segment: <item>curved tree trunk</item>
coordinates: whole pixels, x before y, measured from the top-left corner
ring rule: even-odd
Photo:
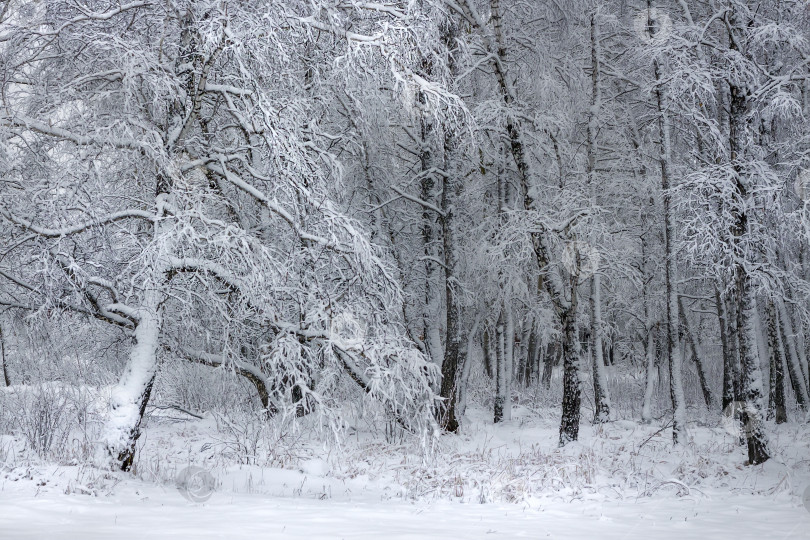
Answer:
[[[134,459],[136,442],[140,436],[140,427],[147,403],[150,397],[157,370],[157,355],[159,336],[162,319],[162,295],[155,289],[146,292],[144,305],[139,311],[140,319],[134,331],[135,343],[131,351],[129,361],[117,386],[113,389],[111,397],[111,410],[104,436],[104,442],[108,456],[117,468],[127,472],[131,469]]]

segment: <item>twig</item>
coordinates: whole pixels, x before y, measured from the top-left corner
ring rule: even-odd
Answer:
[[[198,419],[203,419],[203,416],[186,410],[178,406],[174,405],[150,405],[150,407],[163,410],[170,409],[176,410],[183,413]]]

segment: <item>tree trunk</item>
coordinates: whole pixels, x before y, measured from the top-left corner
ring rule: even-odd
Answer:
[[[497,423],[502,421],[504,417],[504,411],[506,387],[505,352],[504,332],[505,334],[504,311],[502,306],[496,325],[495,333],[496,347],[495,379],[496,385],[495,391],[494,408],[494,422]]]
[[[723,355],[723,375],[722,398],[722,410],[725,411],[733,402],[737,401],[736,386],[737,372],[736,365],[737,361],[736,356],[736,347],[732,348],[728,334],[728,318],[725,306],[725,300],[720,294],[719,288],[715,287],[715,299],[720,331],[720,336]]]
[[[810,394],[810,378],[808,378],[808,370],[807,345],[804,338],[804,332],[799,310],[794,308],[788,310],[792,316],[792,325],[797,353],[799,361],[799,367],[806,385],[809,396]],[[793,303],[790,307],[794,307]]]
[[[441,303],[439,281],[438,255],[434,212],[423,206],[421,227],[425,277],[424,286],[425,295],[422,315],[424,331],[425,348],[434,363],[441,365],[444,357],[439,326]],[[421,90],[416,97],[420,107],[420,141],[419,158],[421,171],[420,186],[420,199],[432,203],[435,197],[436,179],[434,169],[434,153],[432,149],[435,142],[435,128],[432,114],[426,110],[427,98]],[[426,72],[431,70],[428,62],[425,67]]]
[[[469,379],[471,372],[474,343],[482,317],[479,314],[474,322],[473,326],[470,330],[467,336],[466,351],[462,368],[461,378],[458,391],[459,398],[458,410],[457,414],[459,418],[465,415],[468,399],[468,389]]]
[[[561,445],[577,438],[580,413],[580,391],[581,393],[579,346],[576,333],[576,284],[571,285],[571,300],[566,299],[564,286],[556,268],[550,265],[550,255],[544,231],[530,233],[531,239],[542,283],[548,291],[563,329],[563,361],[565,366],[563,406],[563,419],[561,423]],[[521,136],[519,125],[511,111],[515,101],[515,94],[504,70],[507,61],[506,54],[506,47],[502,32],[499,0],[491,0],[490,5],[491,16],[496,40],[496,50],[492,51],[496,58],[493,64],[496,76],[507,111],[506,122],[506,130],[509,141],[509,147],[517,169],[523,197],[524,210],[535,212],[536,208],[530,187],[530,170]],[[472,2],[466,0],[462,3],[471,15],[476,8]],[[476,21],[481,20],[477,13],[471,18]],[[479,28],[488,41],[485,29]]]
[[[644,321],[646,338],[645,343],[645,389],[641,415],[642,423],[649,424],[652,420],[652,399],[655,388],[657,371],[656,364],[655,324],[652,306],[652,293],[650,285],[654,273],[650,268],[650,236],[652,232],[649,226],[649,212],[642,212],[642,228],[644,232],[641,236],[643,284],[642,292],[643,296]],[[650,212],[654,212],[655,208],[654,198],[650,196],[649,203]],[[634,145],[638,150],[637,133],[634,129]]]
[[[493,364],[494,350],[489,327],[485,327],[483,334],[482,341],[483,355],[485,371],[488,377],[492,378],[494,373]]]
[[[547,390],[549,389],[553,371],[553,368],[556,362],[557,354],[557,347],[552,344],[546,347],[546,352],[544,358],[543,371],[541,380],[543,387]]]
[[[602,318],[601,313],[601,280],[598,272],[592,276],[591,285],[592,285],[590,302],[591,312],[591,337],[592,341],[593,377],[595,408],[594,423],[604,423],[609,421],[611,407],[604,360],[601,333]]]
[[[747,426],[746,433],[749,461],[751,465],[762,463],[770,458],[763,423],[765,408],[755,326],[755,304],[751,284],[751,277],[738,254],[733,267],[737,308],[736,329],[741,367],[741,398],[745,404],[741,415],[743,424]],[[748,88],[737,85],[730,80],[729,85],[731,99],[729,113],[729,145],[732,170],[735,174],[735,198],[732,212],[734,220],[730,234],[735,247],[739,247],[743,236],[748,233],[748,217],[746,210],[748,199],[747,172],[743,166],[747,144],[746,127],[748,107]],[[727,15],[730,48],[740,54],[745,54],[740,45],[746,30],[735,9],[731,9]]]
[[[742,371],[742,398],[745,404],[741,415],[743,424],[747,426],[746,433],[749,459],[748,463],[752,465],[761,463],[770,458],[763,422],[765,407],[763,401],[762,379],[757,351],[756,338],[754,323],[754,305],[747,274],[738,264],[736,280],[738,296],[737,332],[740,337],[740,355]]]
[[[147,290],[143,307],[139,311],[140,319],[134,331],[135,343],[131,351],[128,363],[118,384],[113,390],[111,397],[111,411],[104,436],[104,440],[108,455],[121,470],[129,471],[133,464],[136,443],[140,435],[140,426],[152,389],[157,370],[157,355],[159,336],[162,319],[162,295],[156,290],[159,285],[156,283],[151,290]]]
[[[601,277],[597,267],[591,279],[591,287],[589,303],[591,315],[591,352],[593,379],[595,412],[593,421],[595,424],[608,422],[610,418],[610,401],[605,370],[602,341],[601,290]],[[598,22],[596,14],[592,13],[590,17],[591,63],[591,104],[587,129],[587,170],[590,193],[591,205],[596,206],[596,174],[598,115],[601,105],[600,78],[600,46]]]
[[[424,301],[422,317],[425,349],[433,362],[440,365],[443,359],[439,321],[440,303],[438,277],[439,270],[437,260],[435,216],[430,209],[423,207],[422,214],[422,244],[424,259]],[[432,114],[426,110],[427,99],[423,91],[419,91],[417,95],[420,119],[420,146],[419,150],[420,174],[420,198],[428,203],[433,203],[436,180],[434,172],[434,158],[435,128]],[[429,75],[432,66],[426,60],[424,64],[425,74]]]
[[[775,303],[781,330],[781,338],[782,342],[785,346],[788,372],[792,387],[798,403],[803,410],[807,410],[810,400],[805,382],[801,372],[799,361],[798,354],[795,348],[795,342],[791,339],[793,332],[792,326],[784,302],[779,298]]]
[[[507,302],[504,306],[505,315],[504,344],[504,376],[503,381],[504,385],[503,406],[503,421],[510,421],[512,418],[512,386],[514,375],[514,340],[515,334],[514,319],[511,304]]]
[[[778,318],[772,300],[769,300],[767,306],[768,328],[767,326],[770,366],[769,403],[768,418],[774,418],[778,425],[787,421],[784,385],[784,372],[783,367],[785,362],[784,349],[778,329]]]
[[[559,446],[563,446],[569,442],[577,440],[580,419],[581,401],[580,352],[576,321],[576,295],[571,309],[562,314],[561,320],[563,327],[563,393],[562,414],[560,430]]]
[[[5,343],[2,325],[0,325],[0,356],[2,360],[3,379],[6,387],[11,386],[10,379],[8,374],[8,370],[6,358],[5,347]]]
[[[522,376],[524,384],[529,385],[536,382],[536,371],[538,355],[538,344],[537,334],[533,319],[531,319],[526,357],[525,368]]]
[[[530,346],[533,344],[532,339],[532,331],[533,319],[529,313],[524,318],[521,325],[521,338],[519,351],[517,356],[515,374],[515,381],[525,386],[528,380],[527,372],[529,364]]]
[[[661,151],[660,162],[664,208],[665,281],[666,299],[667,353],[670,379],[670,392],[673,409],[673,443],[677,445],[683,440],[686,419],[685,400],[682,382],[682,356],[678,336],[678,295],[676,286],[675,233],[672,212],[672,203],[670,189],[670,168],[671,158],[670,127],[664,92],[660,86],[661,74],[657,59],[654,63],[655,80],[658,84],[655,91],[657,100],[659,133],[661,137]]]
[[[700,355],[700,349],[698,339],[693,329],[685,311],[682,298],[678,298],[681,319],[683,323],[687,341],[693,358],[695,363],[705,405],[709,411],[713,410],[713,397],[708,383],[703,361]]]
[[[463,182],[456,161],[457,144],[453,127],[445,126],[444,133],[444,174],[442,178],[441,207],[443,214],[440,218],[442,230],[444,257],[446,332],[444,359],[442,366],[442,381],[440,395],[445,401],[440,421],[441,426],[448,431],[457,432],[459,425],[456,412],[458,396],[458,369],[465,364],[467,351],[464,334],[463,297],[458,279],[459,269],[458,253],[456,247],[456,230],[455,214],[463,188]],[[442,32],[442,41],[448,54],[448,68],[451,74],[455,76],[455,65],[450,48],[454,46],[455,34],[455,26],[449,21]]]
[[[655,344],[653,328],[651,327],[647,330],[646,353],[646,366],[645,389],[644,398],[641,417],[644,424],[649,424],[652,420],[652,399],[655,387],[655,383],[657,371],[655,365]]]

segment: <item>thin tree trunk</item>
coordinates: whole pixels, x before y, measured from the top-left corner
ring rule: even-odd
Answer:
[[[425,298],[422,313],[424,330],[425,348],[433,363],[440,364],[444,356],[441,344],[441,334],[439,328],[439,311],[440,305],[437,278],[439,269],[436,263],[437,256],[435,244],[436,240],[436,235],[433,212],[425,207],[422,211],[422,248],[424,253],[425,271]],[[432,202],[435,186],[435,181],[432,170],[433,156],[430,147],[429,133],[433,130],[432,124],[423,119],[422,126],[422,147],[419,158],[422,164],[422,173],[420,197],[425,201]]]
[[[458,391],[459,398],[458,413],[458,418],[463,417],[466,411],[468,399],[468,388],[471,371],[474,345],[475,340],[482,317],[479,313],[474,322],[473,326],[470,330],[467,336],[466,351],[462,368],[461,378]]]
[[[593,275],[591,282],[592,286],[590,304],[592,316],[591,321],[592,354],[593,364],[593,377],[595,405],[594,423],[604,423],[610,420],[611,407],[604,360],[601,333],[602,320],[601,313],[601,280],[598,272]]]
[[[774,418],[778,425],[787,421],[784,385],[784,349],[778,329],[778,317],[772,300],[769,300],[767,306],[768,328],[768,338],[770,366],[769,405],[768,418]]]
[[[646,367],[645,390],[644,398],[641,417],[642,417],[642,423],[649,424],[652,420],[652,399],[655,387],[655,382],[657,371],[655,367],[655,345],[653,329],[651,326],[647,331],[646,352]]]
[[[490,331],[489,327],[485,327],[482,339],[483,343],[482,347],[483,349],[484,365],[487,376],[492,378],[494,373],[493,366],[493,361],[494,353],[492,340],[490,336]]]
[[[557,347],[550,345],[546,348],[546,352],[544,359],[543,371],[541,380],[543,387],[547,390],[549,389],[553,371],[557,356]]]
[[[796,344],[796,348],[799,360],[799,366],[803,376],[809,395],[810,393],[810,378],[808,378],[808,370],[807,345],[804,338],[804,333],[803,326],[798,308],[788,310],[792,313],[792,326]]]
[[[504,338],[505,328],[503,307],[502,307],[497,321],[495,330],[496,348],[495,378],[496,384],[494,404],[494,423],[501,422],[504,418],[505,392],[506,392],[505,347]]]
[[[529,357],[530,353],[530,347],[532,344],[532,333],[533,319],[529,313],[522,319],[521,330],[521,337],[520,346],[516,361],[515,380],[519,383],[525,386],[528,380],[527,372],[530,361]]]
[[[643,287],[642,291],[643,297],[644,320],[646,336],[645,347],[645,389],[641,415],[642,423],[649,424],[652,420],[652,399],[655,388],[657,371],[656,366],[655,322],[653,317],[652,302],[652,293],[650,285],[653,276],[650,267],[650,242],[649,237],[652,233],[649,227],[649,218],[647,212],[642,212],[642,228],[644,232],[641,236]],[[650,197],[649,205],[652,212],[655,208],[654,198]],[[637,131],[633,130],[634,145],[638,149],[637,136]]]
[[[458,369],[466,363],[466,353],[463,318],[463,300],[458,279],[459,269],[458,253],[456,247],[456,231],[455,212],[464,186],[456,161],[457,143],[452,127],[446,126],[444,132],[445,173],[442,177],[441,206],[443,214],[440,218],[443,236],[446,315],[446,336],[440,395],[444,400],[440,422],[441,426],[448,431],[457,432],[459,425],[456,412],[458,396]],[[453,55],[448,52],[454,46],[455,34],[455,26],[449,22],[442,34],[442,41],[449,55],[449,72],[454,75],[456,71]]]
[[[506,302],[504,306],[505,316],[505,324],[504,337],[505,341],[504,354],[504,372],[503,421],[510,421],[512,418],[512,387],[514,375],[514,343],[515,333],[514,320],[511,303]]]
[[[572,285],[571,290],[572,300],[566,299],[562,280],[555,267],[551,267],[549,251],[544,231],[531,233],[532,245],[540,272],[540,277],[551,298],[563,329],[563,361],[566,367],[562,414],[560,443],[564,444],[572,440],[576,440],[580,413],[580,395],[581,391],[579,347],[576,334],[576,310],[571,308],[576,305],[576,286]],[[506,130],[510,145],[510,150],[516,165],[521,186],[524,210],[536,211],[535,203],[530,191],[530,170],[520,132],[519,125],[510,111],[515,101],[515,93],[504,69],[507,63],[505,43],[502,32],[502,23],[499,0],[491,0],[490,5],[491,17],[497,45],[493,48],[488,34],[473,2],[469,0],[463,0],[461,6],[468,18],[482,34],[486,45],[493,54],[493,64],[497,81],[507,110],[506,121]]]
[[[589,303],[591,317],[591,352],[593,379],[595,412],[593,422],[598,423],[608,422],[610,418],[610,401],[605,370],[602,341],[601,290],[601,278],[598,267],[591,278],[591,287]],[[591,202],[592,207],[596,205],[596,173],[597,145],[596,136],[598,127],[597,122],[597,115],[601,105],[600,78],[600,44],[598,23],[596,13],[592,13],[590,17],[591,63],[591,105],[587,127],[587,171]]]
[[[533,318],[531,324],[530,323],[528,344],[526,356],[525,368],[523,376],[523,380],[526,385],[530,385],[536,382],[536,371],[538,355],[538,343],[537,334]]]
[[[788,313],[782,300],[778,298],[775,302],[781,330],[781,338],[786,350],[786,356],[788,372],[797,402],[803,410],[807,410],[808,404],[810,400],[803,376],[800,369],[798,355],[795,349],[795,343],[791,338],[793,331]]]
[[[708,383],[703,361],[700,354],[700,349],[698,339],[684,308],[682,297],[678,298],[680,314],[684,327],[687,342],[696,365],[696,367],[704,401],[708,410],[713,410],[713,397]]]
[[[3,379],[6,387],[11,386],[6,359],[5,344],[4,336],[3,332],[2,325],[0,325],[0,356],[2,357],[2,361]]]
[[[720,336],[723,355],[723,375],[722,398],[722,410],[726,411],[729,406],[737,400],[735,378],[736,380],[736,360],[735,355],[736,351],[736,347],[732,350],[728,334],[728,319],[725,307],[725,299],[721,297],[719,288],[715,287],[715,299],[720,331]]]
[[[658,60],[654,62],[654,78],[658,84],[655,91],[657,100],[659,132],[661,136],[661,151],[660,162],[664,208],[665,279],[666,299],[667,353],[670,381],[670,392],[673,409],[673,443],[677,445],[683,441],[686,418],[685,400],[682,382],[682,356],[678,336],[678,296],[676,284],[675,236],[670,189],[670,174],[671,152],[669,119],[664,92],[660,86],[661,76]]]
[[[441,301],[440,297],[438,257],[435,216],[432,210],[423,207],[421,219],[422,246],[424,257],[424,268],[425,274],[424,289],[425,295],[422,313],[425,345],[428,354],[434,363],[441,365],[444,357],[441,341],[441,334],[439,326]],[[420,111],[420,138],[419,159],[421,171],[420,186],[420,198],[424,201],[433,202],[435,196],[436,180],[434,169],[434,153],[432,149],[436,138],[432,114],[426,110],[427,98],[421,90],[417,95]],[[431,71],[430,62],[425,62],[424,69],[427,74]]]

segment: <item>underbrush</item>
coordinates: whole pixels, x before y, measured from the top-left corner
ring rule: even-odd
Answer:
[[[62,464],[87,463],[93,456],[106,411],[106,399],[101,390],[52,382],[28,386],[22,385],[0,389],[0,434],[13,435],[25,445],[22,452],[7,452],[6,458],[21,457],[28,460],[37,458]]]
[[[133,474],[138,481],[172,487],[184,467],[203,467],[217,480],[217,490],[287,496],[350,497],[371,493],[374,497],[456,501],[468,503],[519,502],[551,497],[567,500],[594,498],[607,500],[661,496],[699,497],[712,490],[770,495],[797,492],[810,478],[810,425],[795,421],[779,426],[767,424],[774,456],[762,466],[745,467],[745,451],[736,438],[724,431],[719,416],[699,407],[692,407],[686,443],[673,448],[666,410],[649,426],[627,418],[596,426],[586,424],[588,411],[584,409],[579,441],[558,449],[559,406],[554,404],[560,381],[553,379],[551,389],[517,388],[513,420],[493,426],[486,382],[478,380],[470,391],[471,401],[460,434],[423,437],[408,434],[364,404],[347,407],[339,417],[280,415],[272,420],[257,412],[243,391],[218,396],[215,406],[200,399],[206,380],[197,377],[186,398],[158,391],[156,406],[149,407],[138,446]],[[0,464],[9,480],[36,480],[39,472],[55,465],[73,467],[58,488],[66,493],[92,495],[113,493],[118,483],[133,476],[96,469],[91,464],[107,407],[107,390],[56,383],[0,388]],[[158,405],[177,397],[178,405]],[[219,381],[220,389],[235,383]]]

